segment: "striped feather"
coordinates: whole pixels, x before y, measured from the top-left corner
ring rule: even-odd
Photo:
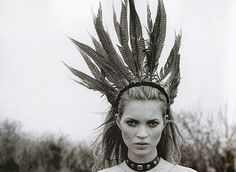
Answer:
[[[104,77],[102,73],[101,72],[97,67],[84,52],[80,51],[80,53],[84,59],[88,67],[95,78],[100,81],[103,82],[107,83],[107,82]]]
[[[130,42],[131,44],[133,57],[135,61],[135,65],[137,73],[137,76],[140,80],[143,72],[142,70],[145,54],[144,52],[145,48],[144,41],[142,33],[142,27],[137,13],[135,7],[134,0],[129,0],[130,6]]]
[[[120,25],[123,37],[122,35],[121,38],[122,38],[121,40],[123,41],[120,41],[124,43],[122,44],[127,44],[128,46],[128,37],[129,39],[128,35],[129,37],[128,32],[128,28],[127,13],[127,0],[124,1],[125,3],[122,2],[122,7],[120,17]]]
[[[137,72],[135,66],[135,62],[132,56],[132,53],[128,44],[129,39],[128,34],[128,29],[127,12],[127,0],[125,0],[124,4],[122,1],[122,5],[120,17],[120,22],[119,24],[117,20],[115,15],[113,22],[114,21],[115,28],[119,28],[117,30],[119,29],[119,31],[116,31],[117,35],[118,38],[121,45],[122,46],[118,46],[120,52],[122,56],[124,61],[134,76]]]
[[[103,93],[108,96],[107,98],[113,101],[115,98],[116,93],[117,95],[117,91],[108,85],[93,78],[86,74],[71,67],[65,64],[68,69],[76,76],[82,80],[80,81],[75,81],[82,85],[87,87],[87,88],[95,90]]]
[[[101,3],[100,5],[97,16],[94,23],[95,23],[95,28],[97,32],[97,34],[101,43],[105,50],[108,56],[113,63],[113,64],[117,69],[123,77],[124,78],[128,81],[131,82],[132,80],[132,78],[129,71],[126,68],[121,58],[117,53],[114,47],[113,46],[112,42],[109,35],[105,30],[103,26],[102,18],[102,14]]]
[[[153,30],[151,34],[149,47],[150,53],[151,54],[147,56],[147,66],[150,76],[155,72],[159,64],[159,60],[164,44],[166,32],[166,16],[163,0],[158,0],[158,7],[157,14],[153,28]]]
[[[147,28],[149,33],[151,33],[153,28],[153,23],[152,19],[151,14],[149,3],[147,3]]]
[[[163,0],[158,0],[158,4],[157,15],[153,24],[149,3],[147,6],[147,25],[146,29],[148,33],[148,39],[144,41],[141,23],[135,8],[134,0],[129,0],[130,14],[129,23],[127,17],[128,0],[123,0],[120,15],[120,21],[118,22],[114,6],[113,9],[113,21],[115,30],[120,44],[118,48],[122,57],[117,53],[114,47],[109,34],[104,28],[103,24],[102,15],[101,2],[100,4],[97,15],[94,15],[94,24],[99,40],[91,36],[94,45],[94,49],[89,46],[72,39],[71,39],[79,50],[94,78],[78,70],[66,65],[74,75],[80,78],[80,81],[75,81],[90,89],[96,90],[107,96],[108,101],[113,104],[116,96],[121,89],[133,82],[146,81],[156,82],[162,86],[166,91],[172,104],[177,94],[177,90],[180,80],[180,71],[179,67],[180,59],[179,49],[181,44],[181,34],[175,35],[175,42],[164,66],[163,66],[158,73],[159,60],[164,44],[166,33],[166,15]]]
[[[173,83],[175,79],[176,80],[177,75],[178,77],[179,72],[178,68],[180,67],[176,65],[179,64],[180,59],[180,55],[178,54],[174,60],[173,65],[173,67],[172,67],[170,72],[168,73],[168,77],[166,81],[165,80],[164,85],[169,85],[172,81]]]
[[[168,82],[168,80],[166,84],[168,84],[167,87],[168,89],[167,91],[169,95],[171,105],[174,101],[174,99],[177,95],[177,89],[180,82],[180,66],[179,68],[180,62],[180,56],[179,54],[177,60],[176,58],[175,69],[174,68],[173,73],[172,77],[169,81],[169,83]]]
[[[99,68],[103,69],[103,70],[106,74],[106,76],[110,82],[114,83],[116,85],[120,88],[124,87],[125,86],[125,82],[123,80],[123,76],[118,72],[116,68],[114,68],[113,63],[109,61],[109,60],[105,58],[100,54],[95,51],[95,50],[88,46],[73,39],[71,39],[77,47],[91,58],[93,59],[96,64]]]
[[[95,40],[97,39],[91,35],[90,35],[94,45],[96,51],[100,54],[105,58],[108,59],[108,56],[106,52],[102,46],[99,41]]]
[[[118,38],[119,42],[121,42],[120,30],[121,30],[119,22],[118,23],[116,13],[113,5],[113,21],[115,30]]]
[[[160,80],[161,80],[165,79],[166,75],[167,77],[168,75],[175,66],[176,60],[176,58],[178,58],[179,49],[181,44],[181,34],[180,34],[176,36],[175,37],[175,43],[171,51],[166,63],[165,62],[165,66],[160,69],[160,75],[159,73]]]

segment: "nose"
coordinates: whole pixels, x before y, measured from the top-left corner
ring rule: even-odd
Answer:
[[[140,126],[138,130],[136,135],[137,135],[138,138],[143,139],[148,137],[148,134],[146,130],[146,127],[142,126]]]

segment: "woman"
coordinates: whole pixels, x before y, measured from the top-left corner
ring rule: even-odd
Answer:
[[[122,172],[141,171],[160,172],[164,171],[175,172],[195,172],[191,169],[176,164],[180,161],[180,154],[178,145],[179,133],[174,123],[172,115],[169,111],[165,95],[159,89],[149,86],[141,86],[137,87],[133,87],[124,92],[121,96],[117,115],[115,115],[116,120],[109,120],[104,124],[105,126],[103,138],[104,142],[104,150],[111,150],[106,154],[110,155],[112,151],[111,147],[117,148],[118,147],[117,143],[121,142],[120,155],[116,155],[122,157],[125,160],[117,165],[98,172]],[[112,140],[117,140],[113,145]]]
[[[117,52],[112,43],[110,36],[104,28],[102,20],[102,10],[100,5],[97,16],[94,17],[94,23],[99,41],[92,37],[95,49],[72,39],[86,62],[94,77],[88,75],[71,67],[67,66],[81,81],[76,81],[89,88],[100,92],[106,96],[111,106],[110,110],[103,125],[103,131],[96,142],[96,147],[94,152],[95,164],[93,171],[111,172],[139,171],[162,172],[166,171],[179,172],[193,172],[194,170],[178,165],[180,158],[179,143],[180,139],[180,135],[173,119],[170,108],[177,94],[177,89],[180,80],[179,61],[180,60],[179,49],[181,41],[181,34],[177,35],[172,49],[165,65],[159,69],[159,60],[165,39],[166,29],[166,15],[163,1],[159,0],[156,20],[153,23],[148,5],[147,12],[147,26],[148,38],[144,39],[142,31],[142,26],[135,8],[134,0],[129,0],[130,19],[127,22],[127,10],[128,4],[126,0],[122,4],[120,22],[117,21],[115,11],[113,16],[115,29],[120,43],[118,46],[120,53]]]

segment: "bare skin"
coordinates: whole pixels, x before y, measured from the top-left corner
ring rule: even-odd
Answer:
[[[164,126],[162,108],[162,103],[158,100],[131,100],[125,105],[123,113],[121,117],[117,119],[117,123],[122,133],[123,140],[128,148],[128,155],[129,159],[135,162],[139,163],[143,163],[148,162],[154,159],[158,155],[156,147],[160,140],[161,136]]]

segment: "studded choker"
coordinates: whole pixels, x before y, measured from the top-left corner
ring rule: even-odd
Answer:
[[[127,159],[125,161],[128,167],[136,171],[147,171],[153,168],[159,163],[160,159],[157,155],[153,160],[147,163],[138,163],[131,161],[127,156]]]

